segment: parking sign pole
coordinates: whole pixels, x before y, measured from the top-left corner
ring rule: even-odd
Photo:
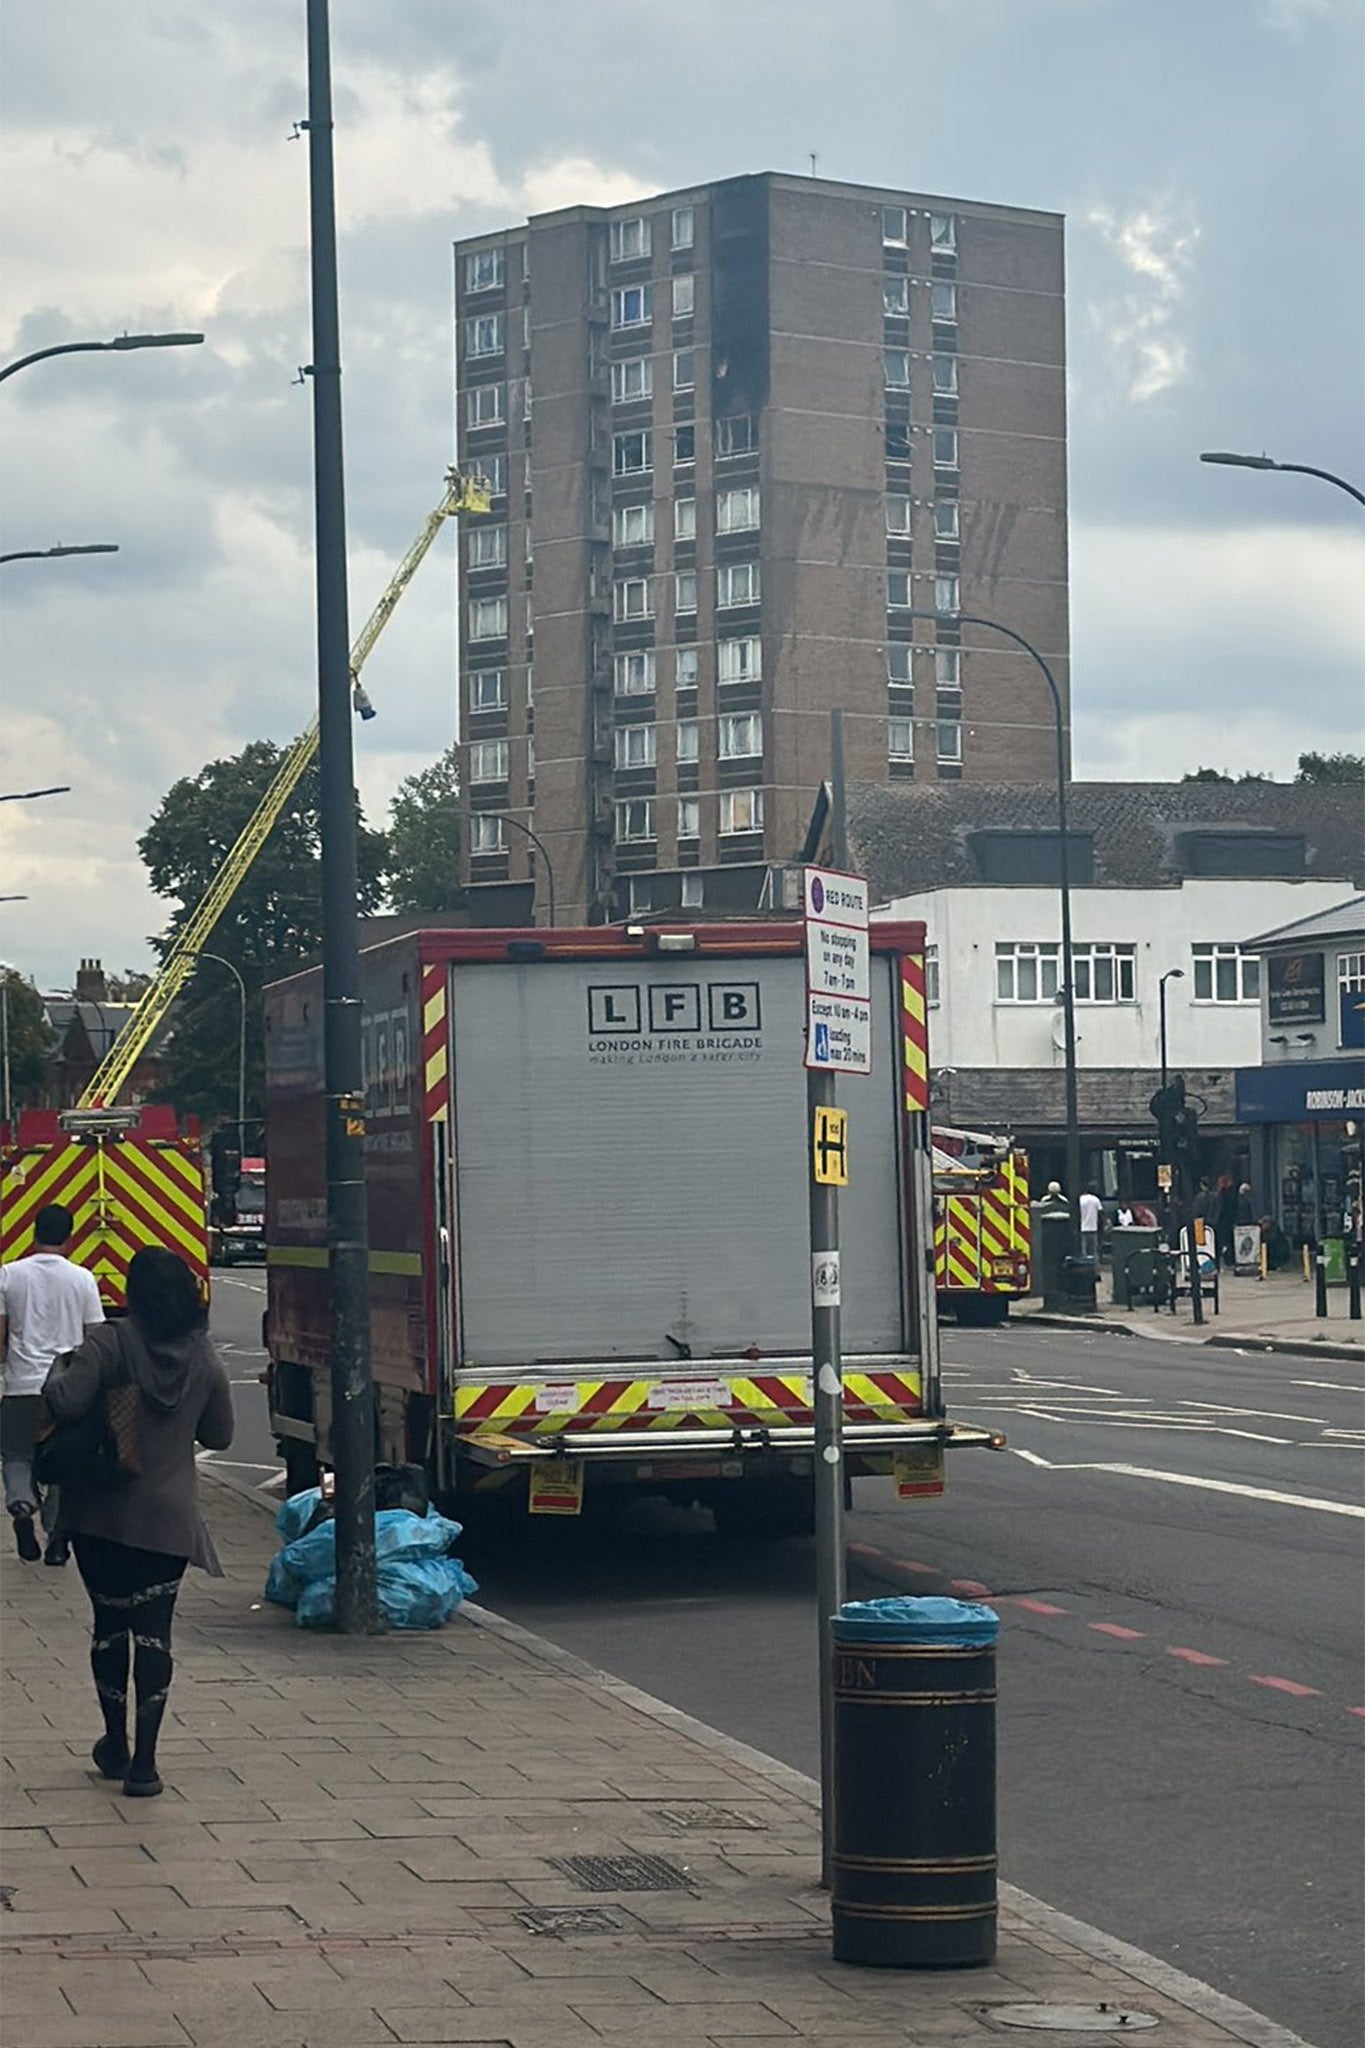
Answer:
[[[811,1068],[806,1075],[812,1304],[812,1343],[815,1456],[815,1523],[822,1802],[821,1884],[828,1889],[831,1883],[834,1831],[833,1790],[832,1634],[828,1623],[845,1599],[844,1502],[842,1438],[843,1408],[840,1312],[838,1186],[820,1178],[816,1133],[837,1104],[834,1072]]]

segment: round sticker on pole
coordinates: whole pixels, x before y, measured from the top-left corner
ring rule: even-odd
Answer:
[[[839,1253],[835,1251],[812,1252],[812,1301],[815,1308],[834,1308],[840,1306],[840,1272]]]

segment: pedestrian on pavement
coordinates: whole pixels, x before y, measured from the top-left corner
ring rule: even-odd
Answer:
[[[0,1412],[0,1459],[6,1508],[11,1516],[19,1557],[60,1567],[68,1561],[68,1541],[58,1532],[56,1489],[49,1488],[43,1498],[31,1472],[37,1432],[47,1420],[41,1390],[56,1357],[75,1348],[105,1320],[95,1277],[67,1256],[74,1229],[73,1213],[62,1204],[48,1204],[38,1211],[34,1225],[35,1247],[29,1254],[0,1266],[0,1353],[4,1357]],[[41,1550],[34,1520],[40,1514],[49,1541]]]
[[[57,1422],[81,1418],[108,1388],[131,1381],[141,1392],[137,1418],[138,1473],[116,1489],[63,1488],[60,1527],[69,1535],[93,1611],[91,1667],[106,1730],[92,1750],[96,1768],[107,1779],[120,1779],[126,1795],[150,1798],[163,1790],[155,1753],[172,1678],[171,1634],[175,1604],[187,1562],[221,1577],[221,1568],[197,1504],[195,1446],[224,1450],[232,1442],[234,1417],[228,1381],[205,1329],[206,1314],[192,1270],[169,1249],[150,1247],[136,1253],[127,1272],[128,1320],[107,1325],[54,1365],[43,1392],[48,1411]],[[131,1748],[126,1719],[130,1662],[136,1705]]]
[[[1214,1240],[1214,1254],[1219,1263],[1229,1268],[1235,1265],[1234,1231],[1237,1202],[1237,1190],[1230,1176],[1225,1174],[1219,1177],[1210,1214],[1211,1233]]]
[[[1098,1190],[1093,1184],[1081,1194],[1079,1202],[1081,1257],[1096,1266],[1099,1262],[1099,1243],[1102,1207]]]
[[[1235,1211],[1235,1222],[1239,1225],[1250,1225],[1256,1221],[1251,1185],[1243,1181],[1238,1190]]]

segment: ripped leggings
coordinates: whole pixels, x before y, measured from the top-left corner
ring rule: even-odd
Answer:
[[[129,1754],[127,1711],[130,1665],[136,1704],[131,1755],[133,1764],[148,1770],[155,1765],[156,1746],[172,1679],[171,1634],[175,1605],[187,1559],[130,1546],[100,1536],[78,1534],[71,1539],[76,1561],[93,1607],[91,1667],[107,1734],[116,1753]]]

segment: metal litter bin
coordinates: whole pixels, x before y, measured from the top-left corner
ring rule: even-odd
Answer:
[[[830,1622],[833,1635],[834,1852],[832,1866],[833,1955],[837,1961],[883,1967],[954,1967],[988,1963],[995,1954],[997,1907],[995,1724],[995,1650],[999,1619],[990,1607],[951,1599],[902,1596],[845,1604]]]
[[[1110,1236],[1111,1270],[1111,1301],[1122,1307],[1127,1307],[1127,1267],[1129,1259],[1135,1251],[1157,1247],[1161,1241],[1161,1231],[1154,1227],[1130,1225],[1115,1225]]]

